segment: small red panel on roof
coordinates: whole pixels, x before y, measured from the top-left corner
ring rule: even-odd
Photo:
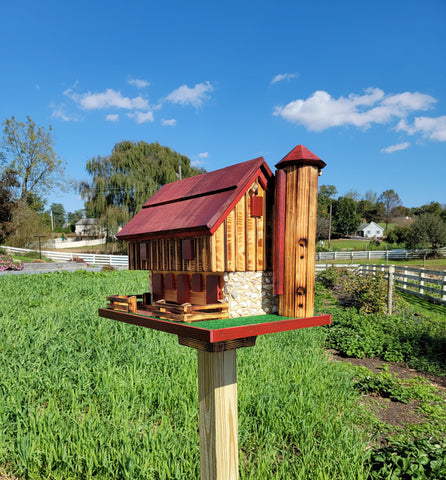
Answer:
[[[310,164],[318,166],[320,168],[324,168],[327,164],[319,158],[303,145],[297,145],[294,149],[289,152],[281,161],[276,164],[276,168],[282,168],[289,164]]]

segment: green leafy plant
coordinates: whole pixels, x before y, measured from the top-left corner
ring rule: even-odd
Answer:
[[[434,439],[421,439],[419,440],[404,442],[396,442],[390,446],[375,450],[370,451],[368,461],[370,468],[370,474],[369,479],[374,480],[388,479],[397,480],[438,480],[446,478],[446,443],[444,439],[437,441]]]

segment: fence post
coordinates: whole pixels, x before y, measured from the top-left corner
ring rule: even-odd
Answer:
[[[406,267],[407,269],[406,265],[404,268],[403,277],[403,289],[407,289],[407,272]]]
[[[353,251],[351,251],[350,254],[351,260],[351,264],[353,264],[354,254],[353,256]]]
[[[446,300],[446,271],[443,275],[443,290],[444,294],[442,295],[442,299],[445,300]]]
[[[387,314],[390,315],[392,314],[393,304],[393,287],[394,279],[395,267],[391,264],[388,269],[388,299]]]
[[[420,275],[419,292],[420,294],[424,294],[424,279],[425,275],[424,272],[424,268],[420,268]]]

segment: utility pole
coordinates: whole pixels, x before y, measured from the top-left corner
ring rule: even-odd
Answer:
[[[39,247],[39,258],[42,259],[41,248],[41,238],[45,236],[41,235],[34,235],[34,237],[38,237]]]
[[[329,210],[329,225],[328,242],[328,247],[330,250],[331,246],[331,239],[332,221],[332,204],[330,201]]]

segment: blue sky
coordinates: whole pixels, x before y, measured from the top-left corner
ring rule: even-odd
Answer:
[[[227,1],[223,2],[167,1],[26,1],[2,2],[0,37],[0,121],[13,116],[22,121],[28,115],[41,126],[53,126],[57,152],[67,164],[67,174],[77,180],[89,179],[84,166],[90,157],[109,154],[113,146],[121,140],[158,142],[188,156],[194,164],[213,170],[263,155],[271,168],[296,145],[303,144],[327,163],[319,184],[334,184],[341,195],[353,189],[362,194],[369,190],[379,193],[393,187],[408,208],[436,201],[446,205],[446,0],[304,1]],[[56,196],[57,192],[47,200],[63,203],[67,212],[83,207],[77,194]]]

